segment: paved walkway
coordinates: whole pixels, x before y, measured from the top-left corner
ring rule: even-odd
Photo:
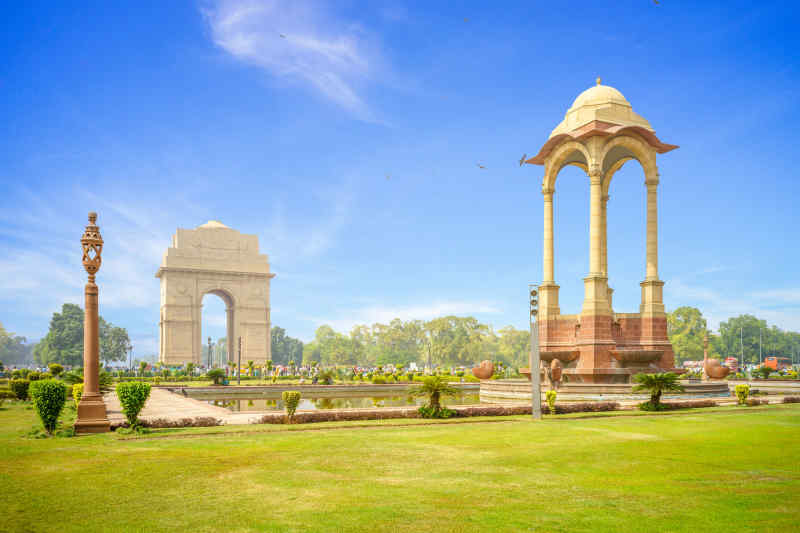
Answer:
[[[209,417],[219,419],[225,424],[248,424],[255,423],[265,413],[234,413],[227,409],[169,392],[168,390],[154,387],[140,415],[141,419],[149,421],[160,419],[175,421],[187,418]],[[126,420],[115,392],[111,391],[104,398],[109,419],[112,426],[121,424]]]

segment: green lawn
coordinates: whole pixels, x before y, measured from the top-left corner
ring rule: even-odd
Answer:
[[[664,416],[609,416],[579,419],[557,416],[535,423],[524,417],[422,425],[417,420],[365,423],[298,426],[253,426],[159,431],[134,440],[113,434],[75,438],[33,439],[24,437],[36,423],[34,411],[8,403],[0,411],[0,531],[411,531],[415,532],[486,531],[702,531],[790,531],[800,529],[800,405],[779,405],[762,408],[730,408]]]

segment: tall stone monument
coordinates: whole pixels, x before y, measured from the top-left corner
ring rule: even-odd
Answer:
[[[101,266],[103,242],[99,229],[96,224],[97,214],[91,211],[88,216],[89,222],[81,239],[83,265],[88,274],[88,281],[85,287],[84,350],[84,384],[83,393],[78,408],[75,432],[81,434],[107,432],[111,429],[104,402],[99,390],[99,330],[98,287],[95,282],[95,276]]]
[[[597,85],[586,90],[577,97],[561,122],[553,131],[536,156],[523,162],[545,166],[541,192],[544,200],[543,279],[540,289],[540,333],[541,357],[543,361],[561,360],[563,371],[573,382],[596,383],[625,383],[634,373],[672,370],[674,366],[673,350],[667,335],[667,324],[662,295],[663,283],[658,276],[658,247],[657,192],[660,177],[655,157],[678,147],[662,142],[646,119],[634,112],[631,105],[617,89],[602,84],[598,77]],[[620,313],[613,310],[611,289],[608,283],[606,216],[610,184],[615,173],[627,162],[637,160],[644,170],[646,210],[646,237],[645,278],[641,283],[641,303],[638,313]],[[553,199],[558,175],[567,164],[577,166],[587,174],[590,197],[590,226],[589,271],[584,281],[585,294],[580,314],[561,315],[558,298],[559,288],[555,281],[554,264]]]
[[[226,332],[228,353],[225,360],[234,361],[238,356],[238,338],[242,339],[242,362],[253,360],[259,367],[271,359],[270,342],[270,281],[273,277],[267,255],[259,253],[258,239],[256,235],[243,234],[217,221],[210,221],[194,229],[178,229],[172,239],[172,245],[167,249],[156,275],[161,281],[160,339],[159,360],[167,365],[177,365],[192,362],[199,366],[205,364],[202,355],[202,301],[205,294],[214,294],[220,297],[226,305],[227,327]]]

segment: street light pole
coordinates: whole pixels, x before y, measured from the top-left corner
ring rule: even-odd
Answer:
[[[129,372],[132,372],[132,345],[129,343],[128,342],[127,348],[129,355]]]
[[[529,367],[531,379],[531,398],[532,416],[533,420],[540,420],[542,416],[541,409],[541,387],[539,367],[540,367],[540,355],[539,344],[538,323],[537,319],[538,311],[538,286],[534,284],[529,284],[529,310],[530,332],[530,355]]]
[[[208,368],[211,368],[212,364],[212,340],[210,336],[208,338]]]
[[[238,338],[238,352],[237,375],[237,385],[240,385],[241,371],[241,360],[242,344],[242,340],[241,336],[239,337]]]

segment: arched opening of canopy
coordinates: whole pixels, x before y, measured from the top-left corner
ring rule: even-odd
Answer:
[[[230,359],[230,343],[227,341],[233,337],[232,331],[234,322],[233,317],[234,310],[233,299],[227,292],[220,290],[212,290],[202,294],[202,305],[200,331],[203,348],[201,364],[206,367],[225,367]]]
[[[546,166],[545,178],[543,182],[543,190],[555,190],[556,181],[564,169],[569,166],[574,166],[582,169],[585,174],[588,169],[588,165],[589,155],[583,145],[576,142],[572,141],[563,144],[556,149]]]
[[[617,159],[608,172],[604,184],[604,198],[608,198],[606,202],[606,237],[603,249],[603,260],[609,285],[613,290],[613,307],[615,311],[632,312],[637,310],[640,302],[641,290],[637,283],[615,283],[614,280],[623,280],[640,279],[643,271],[643,260],[645,256],[646,227],[644,223],[646,219],[646,189],[643,184],[644,173],[642,166],[629,161],[639,161],[627,155]]]
[[[567,165],[559,172],[557,193],[553,195],[553,227],[557,236],[569,236],[569,238],[559,238],[554,236],[553,250],[554,276],[555,280],[582,278],[586,270],[586,251],[589,246],[589,234],[588,230],[590,218],[589,207],[588,180],[585,171],[576,165]],[[583,298],[583,286],[577,283],[565,283],[561,288],[561,304],[570,307],[580,306]]]

